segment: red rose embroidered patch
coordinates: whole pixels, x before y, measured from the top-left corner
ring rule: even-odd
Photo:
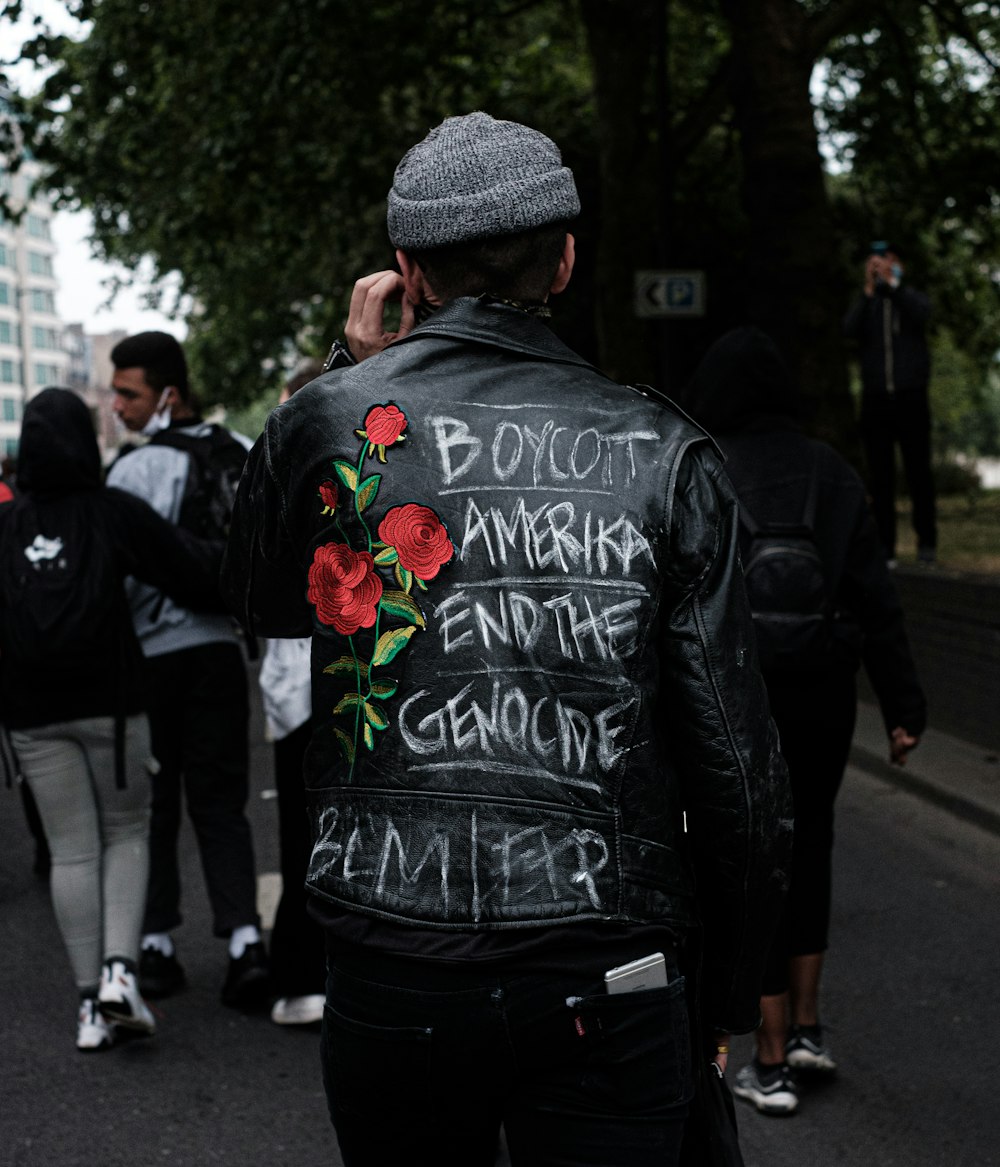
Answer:
[[[425,628],[425,619],[411,592],[415,583],[422,591],[456,553],[443,522],[432,508],[415,503],[392,507],[378,524],[376,540],[366,514],[377,498],[383,475],[362,476],[365,459],[376,453],[380,462],[387,464],[386,449],[403,442],[408,418],[395,404],[374,405],[366,415],[364,428],[354,431],[364,441],[357,463],[335,458],[333,465],[340,487],[329,479],[320,484],[317,491],[324,515],[332,515],[343,541],[326,543],[316,549],[309,570],[308,601],[314,605],[318,621],[346,637],[350,655],[343,655],[323,670],[329,674],[344,674],[354,685],[333,708],[333,715],[344,723],[333,728],[352,770],[360,743],[374,750],[376,733],[388,729],[391,722],[383,704],[396,693],[397,680],[378,673],[406,647],[415,630]],[[342,521],[345,510],[358,520],[363,546],[353,546]],[[374,646],[360,653],[354,635],[363,629],[373,629]],[[391,569],[396,588],[389,587],[380,573]],[[342,499],[340,489],[351,497]]]

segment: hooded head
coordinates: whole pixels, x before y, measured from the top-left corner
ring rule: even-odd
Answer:
[[[683,394],[683,406],[699,424],[713,434],[731,433],[750,428],[765,418],[797,422],[800,417],[800,399],[788,369],[774,342],[760,328],[747,326],[733,329],[722,336],[708,349]]]
[[[98,488],[102,481],[100,453],[90,413],[81,398],[67,388],[46,388],[28,402],[24,411],[18,457],[17,484],[21,491],[36,494],[60,493]]]

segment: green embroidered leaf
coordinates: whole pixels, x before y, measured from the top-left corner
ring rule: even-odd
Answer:
[[[377,446],[377,456],[379,461],[383,464],[387,464],[386,449],[385,445],[379,444]]]
[[[421,628],[425,628],[425,620],[420,609],[413,599],[406,592],[389,590],[383,592],[382,601],[382,609],[390,614],[407,619]]]
[[[356,497],[356,505],[359,512],[365,510],[375,500],[381,480],[381,475],[375,474],[363,480],[358,487]]]
[[[365,702],[364,710],[367,722],[376,730],[384,730],[388,728],[389,722],[387,716],[380,710],[370,702]]]
[[[416,629],[413,625],[407,627],[390,630],[382,634],[379,638],[371,661],[372,667],[388,664],[400,652]]]
[[[369,669],[368,663],[360,661],[356,662],[352,657],[343,656],[323,669],[324,674],[348,673],[354,675],[360,675],[361,681],[367,681]]]
[[[386,547],[375,555],[374,561],[376,565],[388,566],[398,562],[398,555],[395,547]]]
[[[428,590],[427,584],[421,579],[415,577],[415,581],[419,588],[424,591]]]
[[[364,740],[365,744],[369,750],[374,750],[374,735],[369,724],[364,724]]]
[[[355,754],[355,747],[351,738],[341,729],[335,727],[334,732],[348,763],[353,765]]]
[[[357,708],[363,704],[363,698],[358,693],[348,693],[341,700],[334,708],[332,712],[335,715]]]
[[[393,696],[396,692],[398,687],[397,682],[393,681],[374,681],[370,687],[371,695],[384,700]]]
[[[405,592],[409,592],[414,578],[412,572],[403,568],[397,563],[395,567],[395,577],[401,589]]]
[[[358,485],[358,477],[356,469],[348,462],[341,460],[335,460],[333,464],[338,477],[345,486],[353,492],[357,491]]]

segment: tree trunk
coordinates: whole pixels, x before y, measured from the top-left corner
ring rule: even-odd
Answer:
[[[838,284],[830,277],[836,269],[833,232],[809,90],[814,55],[808,42],[804,8],[793,0],[744,0],[728,5],[733,36],[734,67],[732,95],[742,160],[741,193],[750,228],[746,257],[747,319],[767,331],[781,348],[800,387],[812,406],[811,430],[841,446],[853,440],[853,418],[840,322],[847,306],[840,301]]]
[[[633,308],[635,271],[657,266],[659,257],[658,174],[660,170],[654,130],[656,121],[655,62],[665,0],[581,0],[581,12],[586,28],[593,73],[600,175],[601,216],[596,271],[597,326],[601,368],[620,381],[647,381],[656,379],[655,335],[648,322],[637,318]]]

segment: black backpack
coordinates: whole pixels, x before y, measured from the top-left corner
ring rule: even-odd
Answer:
[[[177,524],[200,538],[224,542],[228,536],[233,506],[238,486],[248,455],[246,448],[223,427],[213,424],[205,437],[186,434],[177,429],[167,429],[155,435],[150,443],[170,446],[189,453],[189,470]]]
[[[823,666],[831,647],[834,608],[831,601],[823,564],[814,536],[815,509],[818,490],[818,466],[814,464],[802,521],[758,523],[745,505],[740,502],[740,520],[747,536],[742,543],[744,577],[753,620],[760,664],[763,671],[815,671]]]
[[[15,665],[22,663],[32,667],[55,667],[69,656],[85,659],[107,634],[115,610],[127,607],[122,578],[109,537],[92,508],[85,508],[72,498],[58,508],[40,508],[31,496],[20,496],[6,512],[0,542],[0,615],[3,651]]]
[[[6,666],[14,676],[23,671],[34,673],[56,672],[74,660],[84,667],[113,644],[122,655],[128,650],[120,614],[128,610],[123,580],[110,533],[105,529],[103,512],[87,506],[84,496],[69,497],[61,504],[40,506],[33,497],[21,495],[7,508],[0,533],[0,635]],[[115,716],[115,768],[117,785],[124,786],[124,713],[126,694],[121,691],[116,699],[120,710]]]

